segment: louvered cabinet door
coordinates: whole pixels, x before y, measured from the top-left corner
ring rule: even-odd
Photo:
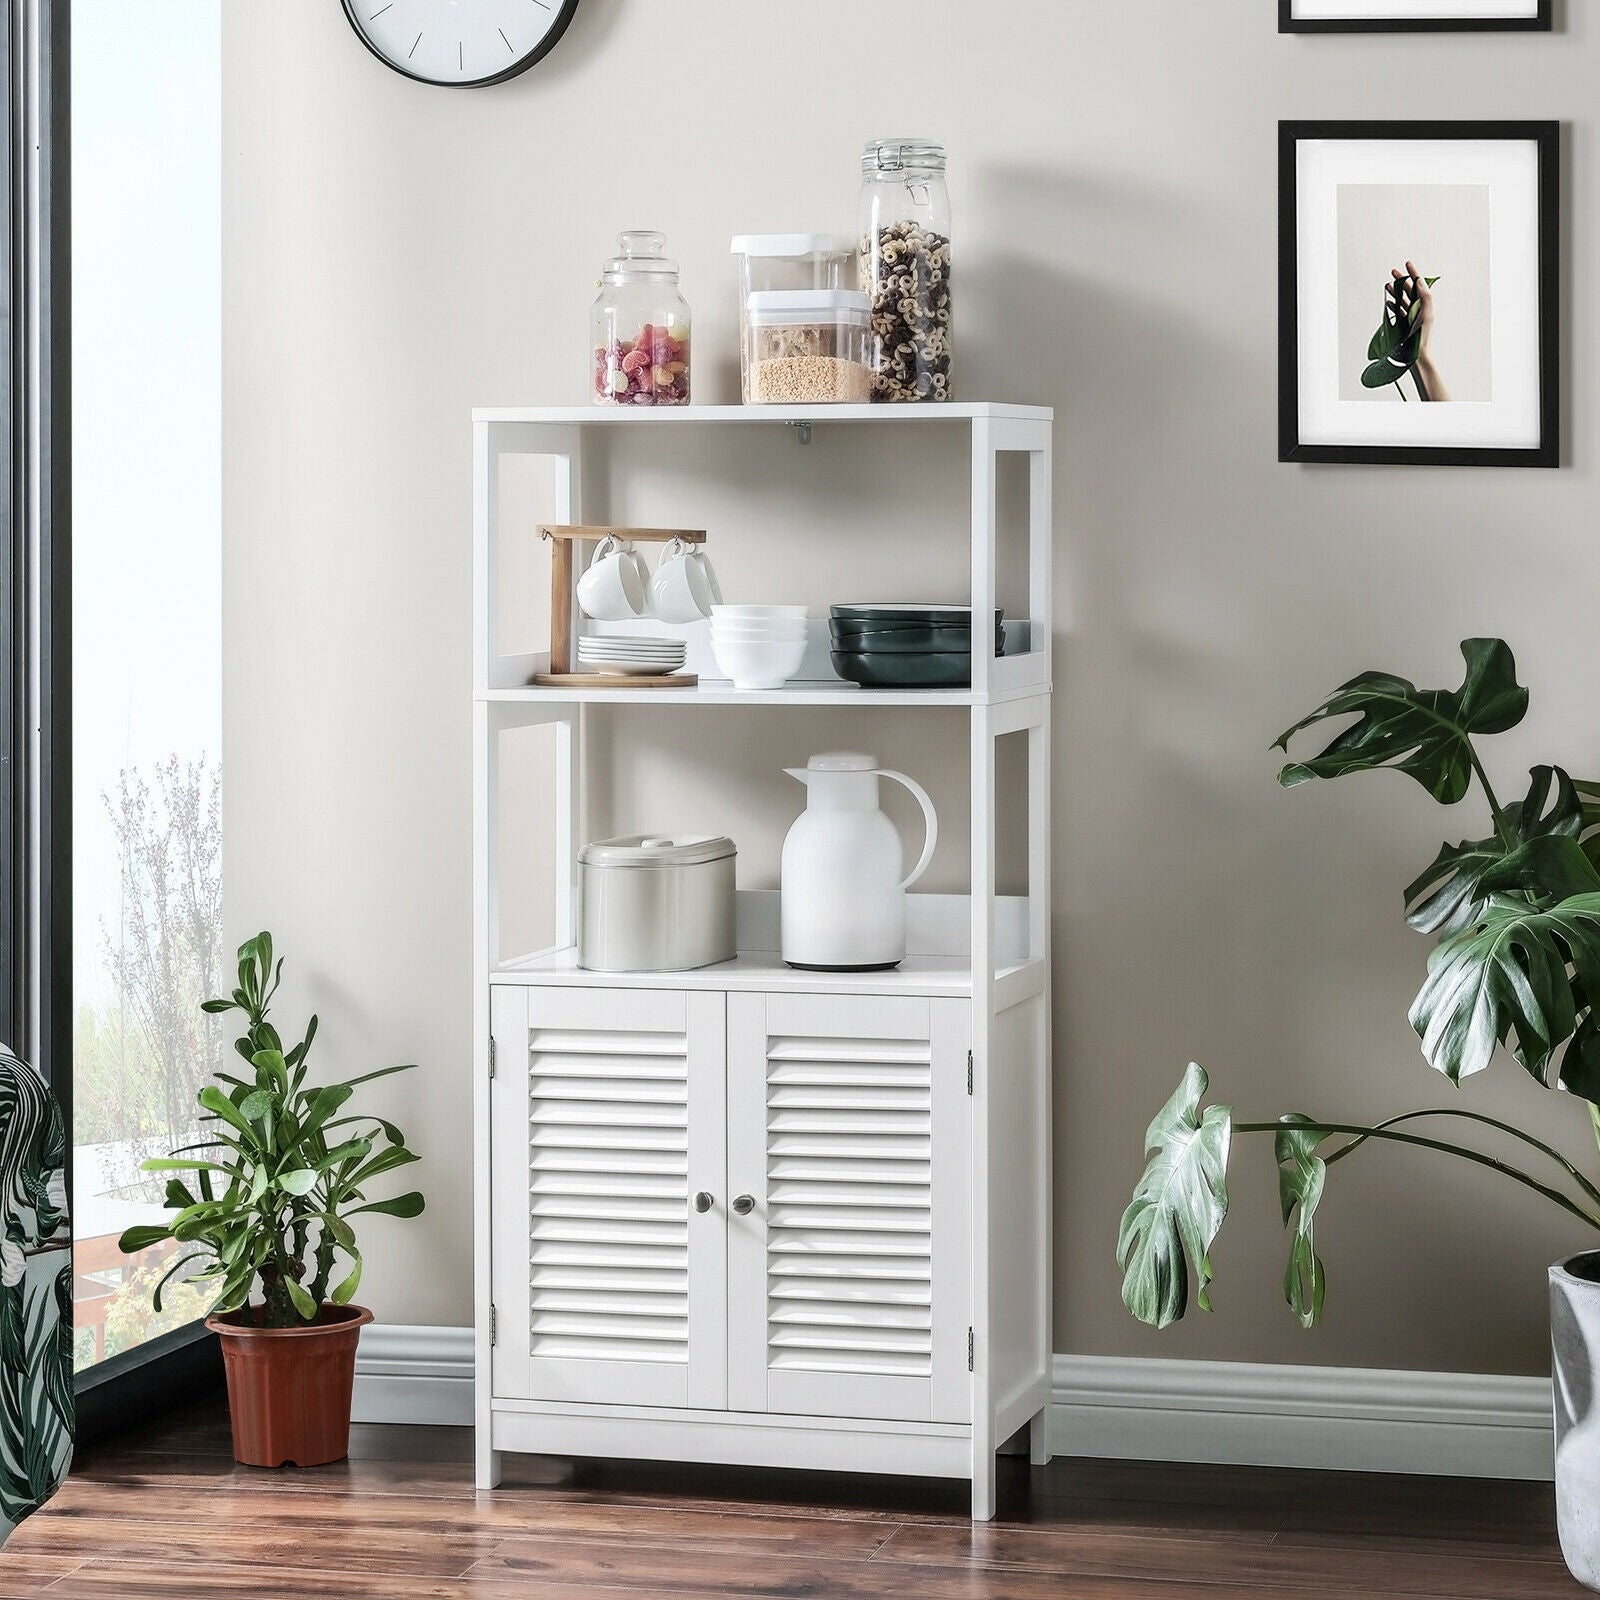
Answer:
[[[732,994],[728,997],[730,1404],[735,1410],[915,1421],[965,1422],[971,1414],[967,1346],[970,1298],[968,1186],[970,1119],[966,1072],[971,1007],[964,1001],[852,996]]]
[[[726,1406],[725,1003],[721,994],[503,988],[495,990],[493,1017],[496,1063],[492,1092],[494,1392],[509,1398],[706,1408]],[[695,1209],[701,1191],[713,1198],[706,1211]]]

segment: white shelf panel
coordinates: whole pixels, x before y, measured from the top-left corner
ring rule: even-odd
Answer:
[[[539,986],[742,992],[846,993],[965,998],[972,994],[971,963],[967,958],[911,955],[894,971],[866,973],[800,972],[786,965],[777,952],[745,951],[732,961],[688,972],[601,973],[579,968],[576,949],[568,947],[508,961],[489,975],[491,983]],[[996,981],[1004,982],[1039,963],[1022,962],[1000,968]]]
[[[589,405],[546,407],[483,407],[473,409],[473,422],[555,425],[646,426],[697,424],[810,422],[815,424],[848,422],[899,423],[993,420],[1053,422],[1054,408],[998,402],[951,403],[933,404],[835,405],[696,405],[660,408]]]
[[[712,681],[691,689],[563,688],[520,687],[488,689],[478,696],[488,703],[532,705],[575,704],[647,705],[661,708],[694,706],[755,707],[793,706],[866,708],[871,707],[967,707],[1047,696],[1051,693],[1049,684],[978,696],[967,690],[865,690],[847,685],[802,684],[771,691],[740,691]]]

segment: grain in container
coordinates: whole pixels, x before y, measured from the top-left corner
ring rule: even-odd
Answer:
[[[735,915],[735,845],[723,836],[632,835],[585,844],[579,852],[580,898],[578,966],[600,972],[687,971],[733,959],[736,954]]]
[[[868,403],[873,391],[871,297],[859,291],[834,289],[753,292],[746,306],[747,333],[743,377],[743,399],[748,404]]]

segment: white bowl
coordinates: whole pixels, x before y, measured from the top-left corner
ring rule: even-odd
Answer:
[[[714,626],[709,633],[712,640],[723,639],[738,642],[787,642],[808,638],[808,631],[804,625],[773,627],[750,625],[725,624]]]
[[[733,605],[713,604],[711,612],[713,619],[743,620],[806,619],[809,608],[797,606]]]
[[[767,690],[780,688],[798,672],[805,656],[805,640],[754,642],[714,638],[712,642],[713,653],[719,668],[730,679],[736,690]]]

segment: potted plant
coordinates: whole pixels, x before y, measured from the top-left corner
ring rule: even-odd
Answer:
[[[221,1336],[236,1457],[243,1464],[315,1466],[347,1455],[356,1347],[371,1312],[351,1303],[361,1279],[362,1261],[350,1219],[366,1213],[412,1218],[424,1211],[424,1196],[414,1191],[385,1199],[368,1199],[367,1190],[377,1179],[418,1159],[394,1125],[376,1116],[345,1111],[357,1085],[410,1068],[388,1067],[341,1083],[308,1085],[306,1062],[319,1020],[312,1015],[302,1040],[287,1051],[267,1014],[282,977],[270,934],[262,932],[239,949],[238,985],[230,998],[205,1001],[206,1013],[243,1012],[247,1030],[235,1045],[251,1076],[221,1073],[198,1094],[204,1137],[167,1158],[145,1161],[144,1171],[169,1174],[165,1203],[176,1212],[165,1225],[129,1228],[119,1243],[128,1254],[172,1238],[181,1252],[154,1291],[157,1312],[163,1286],[177,1275],[219,1285],[207,1326]],[[340,1257],[348,1266],[338,1282],[332,1280]]]
[[[1462,646],[1468,672],[1459,691],[1421,690],[1400,677],[1370,672],[1346,684],[1277,742],[1286,753],[1296,734],[1330,719],[1353,718],[1319,754],[1284,766],[1278,780],[1286,788],[1356,772],[1395,770],[1416,780],[1443,805],[1459,804],[1477,782],[1492,818],[1488,837],[1442,848],[1433,863],[1406,890],[1407,921],[1436,942],[1410,1018],[1427,1061],[1457,1088],[1507,1049],[1541,1089],[1565,1091],[1597,1142],[1600,1131],[1600,784],[1576,781],[1558,767],[1534,767],[1525,799],[1503,804],[1492,787],[1473,741],[1520,725],[1529,703],[1504,642],[1472,639]],[[1175,1323],[1194,1301],[1209,1311],[1210,1250],[1228,1213],[1227,1168],[1233,1136],[1271,1136],[1289,1248],[1284,1296],[1307,1329],[1323,1314],[1326,1281],[1313,1230],[1330,1171],[1376,1140],[1459,1157],[1523,1186],[1600,1231],[1600,1177],[1519,1128],[1458,1105],[1419,1110],[1373,1125],[1290,1113],[1273,1122],[1236,1122],[1229,1107],[1204,1104],[1208,1075],[1192,1063],[1176,1093],[1155,1117],[1146,1135],[1147,1165],[1121,1223],[1118,1245],[1125,1304],[1138,1319],[1158,1328]],[[1556,1408],[1558,1514],[1564,1555],[1576,1578],[1600,1589],[1600,1435],[1588,1414],[1600,1348],[1600,1252],[1598,1248],[1550,1268]],[[1439,1125],[1508,1136],[1525,1152],[1517,1163],[1441,1136]]]

